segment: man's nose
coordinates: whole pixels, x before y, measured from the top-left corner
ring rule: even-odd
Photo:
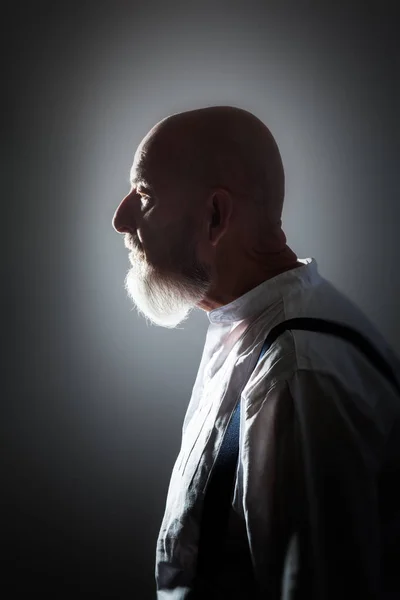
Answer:
[[[132,230],[136,231],[135,206],[136,194],[133,189],[128,195],[124,197],[115,212],[114,216],[112,220],[112,225],[115,230],[119,233],[132,233]]]

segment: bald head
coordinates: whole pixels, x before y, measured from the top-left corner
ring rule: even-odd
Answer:
[[[284,195],[284,173],[280,153],[272,134],[263,122],[249,112],[235,107],[223,106],[214,106],[171,115],[156,124],[143,140],[138,149],[140,158],[139,163],[157,169],[164,182],[172,180],[190,192],[190,198],[194,198],[194,190],[202,192],[211,187],[223,187],[229,190],[245,211],[249,212],[248,217],[253,216],[259,227],[261,215],[264,228],[280,226]],[[204,197],[200,192],[199,197]]]
[[[184,320],[195,305],[207,311],[228,303],[267,279],[289,269],[301,266],[295,254],[286,244],[286,237],[280,226],[284,195],[284,174],[280,153],[271,132],[257,117],[242,109],[225,106],[215,106],[171,115],[156,124],[141,142],[136,152],[131,172],[131,190],[120,204],[114,216],[113,225],[118,232],[126,234],[126,244],[132,251],[130,257],[132,264],[126,282],[129,293],[138,308],[155,323],[170,327]]]

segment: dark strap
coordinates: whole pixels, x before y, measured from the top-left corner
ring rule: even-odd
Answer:
[[[377,368],[383,376],[388,379],[400,395],[400,386],[391,367],[366,337],[356,330],[349,326],[332,321],[318,318],[304,317],[294,318],[281,322],[270,331],[267,337],[270,346],[286,329],[298,329],[330,334],[343,338],[352,343],[369,359],[373,366]]]
[[[210,579],[218,572],[224,541],[226,537],[239,449],[240,405],[240,399],[233,412],[217,457],[214,464],[206,490],[203,507],[198,550],[197,569],[197,577]],[[299,329],[331,334],[343,338],[352,343],[368,358],[374,367],[393,384],[400,395],[400,386],[390,366],[372,345],[367,338],[354,329],[346,325],[332,321],[316,318],[303,317],[290,319],[280,323],[270,331],[263,345],[256,365],[274,342],[283,332],[289,329]]]

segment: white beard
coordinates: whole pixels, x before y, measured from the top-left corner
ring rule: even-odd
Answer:
[[[168,328],[175,328],[179,324],[187,319],[190,313],[205,296],[211,285],[209,271],[206,266],[196,260],[195,252],[186,260],[186,264],[180,266],[179,271],[173,274],[161,272],[149,263],[144,253],[136,249],[129,254],[132,265],[125,278],[125,288],[129,296],[133,301],[139,314],[150,320],[154,324]],[[187,250],[181,254],[181,261],[189,256]]]

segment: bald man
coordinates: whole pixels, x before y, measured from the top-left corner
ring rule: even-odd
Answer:
[[[400,372],[400,363],[390,347],[362,312],[318,272],[315,258],[299,259],[287,244],[281,220],[284,197],[284,172],[279,149],[269,129],[253,114],[235,107],[217,106],[171,115],[155,125],[138,146],[131,171],[131,189],[114,214],[113,226],[124,237],[131,264],[124,284],[139,313],[156,325],[175,329],[196,306],[207,313],[209,324],[204,350],[183,425],[181,448],[173,470],[156,551],[156,579],[158,600],[260,598],[267,600],[298,598],[400,598],[395,557],[400,557],[400,534],[391,532],[399,521],[400,492],[396,491],[400,465],[400,428],[399,380],[393,385],[354,344],[338,336],[304,330],[285,330],[261,357],[260,351],[269,332],[289,318],[310,317],[340,322],[362,332],[395,374]],[[217,510],[219,491],[209,504],[222,450],[236,408],[241,410],[236,471],[229,494],[227,525],[204,546],[207,510]]]

